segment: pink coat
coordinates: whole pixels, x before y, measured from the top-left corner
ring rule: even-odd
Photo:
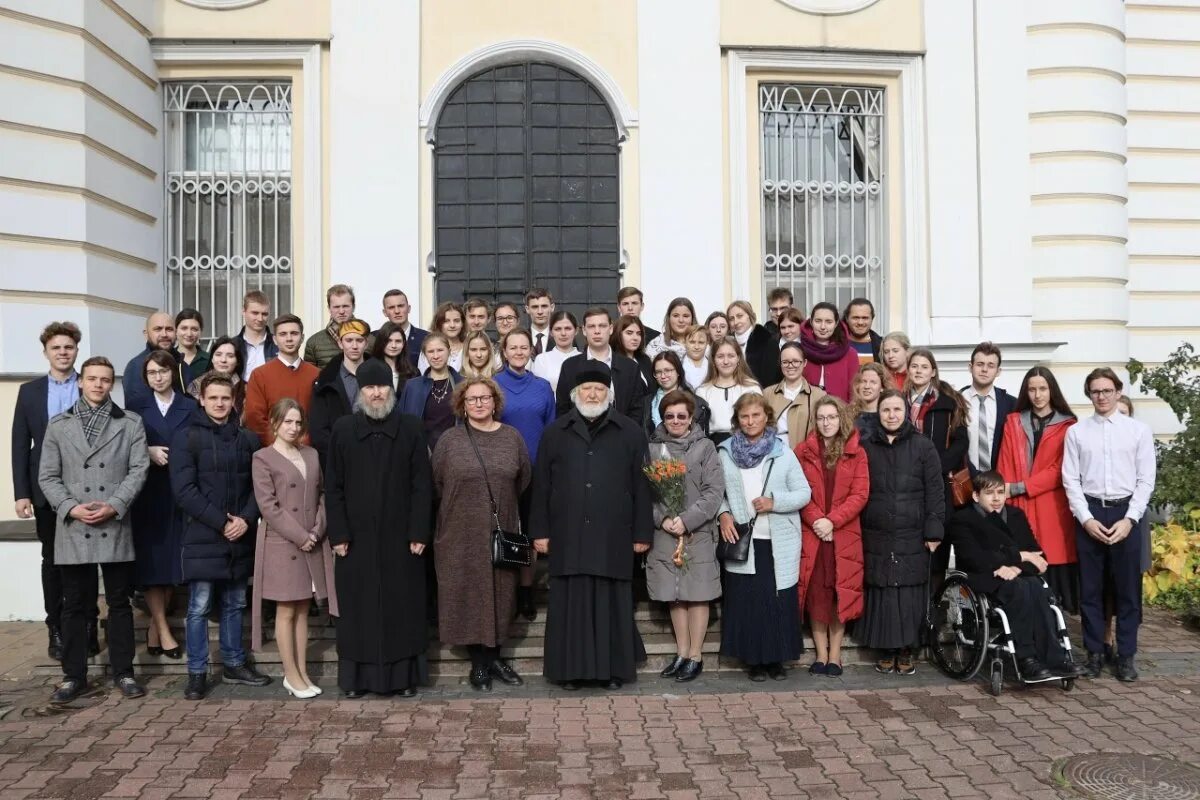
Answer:
[[[305,476],[282,454],[273,447],[264,447],[255,453],[252,464],[253,485],[261,516],[257,537],[252,600],[252,649],[262,649],[261,605],[263,599],[290,601],[306,599],[314,595],[320,598],[328,597],[330,614],[338,615],[333,573],[333,554],[327,538],[322,479],[316,451],[309,446],[300,449],[305,465]],[[320,538],[319,544],[307,553],[300,549],[311,533]]]

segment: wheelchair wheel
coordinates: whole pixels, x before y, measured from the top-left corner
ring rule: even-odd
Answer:
[[[1003,662],[997,659],[992,662],[989,688],[991,695],[997,697],[1002,694],[1004,673],[1003,668]]]
[[[986,612],[981,600],[968,586],[964,576],[952,574],[933,597],[930,615],[930,648],[933,662],[946,676],[959,680],[969,680],[976,675],[987,657],[990,632]]]
[[[1062,681],[1062,689],[1067,692],[1072,691],[1075,685],[1075,678],[1067,678]]]

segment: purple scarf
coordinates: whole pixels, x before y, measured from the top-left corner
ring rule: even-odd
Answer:
[[[770,454],[774,447],[778,436],[777,429],[773,426],[768,426],[758,441],[751,443],[742,431],[736,431],[730,439],[730,455],[735,465],[740,469],[747,469],[757,467],[766,456]]]
[[[843,358],[850,347],[848,334],[843,323],[838,323],[842,334],[840,343],[836,335],[827,342],[819,342],[812,329],[811,322],[807,320],[801,325],[800,344],[807,360],[817,364],[825,365],[837,362]]]

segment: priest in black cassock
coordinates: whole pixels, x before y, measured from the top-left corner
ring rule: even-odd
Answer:
[[[396,400],[390,367],[384,361],[369,359],[357,370],[358,391],[353,414],[338,419],[332,430],[325,469],[327,532],[336,557],[335,576],[340,612],[336,627],[339,687],[348,698],[362,697],[366,692],[412,697],[429,678],[425,652],[428,644],[424,551],[431,539],[432,481],[427,443],[420,420],[394,411]]]
[[[573,409],[547,427],[540,442],[534,480],[530,525],[536,550],[549,555],[549,605],[545,638],[544,677],[573,690],[586,681],[595,681],[615,690],[636,676],[636,663],[645,659],[645,649],[635,624],[632,581],[634,554],[648,551],[653,535],[651,488],[641,468],[647,463],[647,440],[639,424],[612,410],[611,372],[603,362],[589,360],[574,376]]]

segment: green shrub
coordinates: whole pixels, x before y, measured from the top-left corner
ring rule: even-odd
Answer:
[[[1174,412],[1183,428],[1169,442],[1157,442],[1157,475],[1152,505],[1170,511],[1173,515],[1186,514],[1184,508],[1200,499],[1200,358],[1190,343],[1183,343],[1160,367],[1150,368],[1133,358],[1127,364],[1131,383],[1163,400]]]

